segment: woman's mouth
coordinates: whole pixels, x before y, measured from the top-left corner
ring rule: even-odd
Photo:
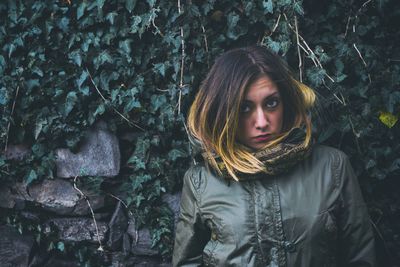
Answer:
[[[257,142],[265,142],[270,140],[271,139],[271,135],[269,134],[265,134],[267,135],[260,135],[253,138],[254,141]]]

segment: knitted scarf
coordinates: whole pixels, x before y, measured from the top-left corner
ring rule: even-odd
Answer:
[[[253,174],[243,173],[237,173],[237,177],[241,180],[257,179],[268,176],[273,176],[289,172],[293,167],[306,158],[310,154],[312,146],[312,141],[306,146],[304,145],[305,135],[306,137],[304,130],[300,128],[294,128],[282,142],[274,146],[261,151],[258,151],[252,154],[263,163],[264,163],[265,171]],[[222,160],[216,155],[215,158],[219,168],[224,178],[229,179],[233,179],[227,171],[226,167]],[[207,157],[204,152],[203,157],[207,162]]]

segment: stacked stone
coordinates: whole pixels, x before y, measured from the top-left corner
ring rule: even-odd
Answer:
[[[119,143],[117,137],[107,130],[105,122],[100,122],[88,133],[86,142],[82,146],[78,154],[73,154],[67,149],[60,149],[56,150],[57,160],[57,179],[43,179],[41,183],[29,185],[18,183],[11,188],[0,185],[0,208],[20,210],[21,215],[40,224],[45,234],[50,235],[56,235],[57,240],[65,243],[78,242],[87,242],[100,245],[104,251],[111,266],[170,266],[170,263],[161,262],[161,258],[157,251],[151,248],[151,237],[148,229],[137,229],[134,217],[126,212],[126,208],[120,200],[102,195],[96,195],[91,192],[81,191],[74,187],[74,179],[83,176],[93,176],[114,177],[119,174],[120,164],[120,156]],[[37,253],[37,245],[34,236],[22,235],[14,228],[10,226],[0,226],[0,258],[1,266],[25,267],[32,266],[79,266],[78,262],[59,258],[41,253]],[[28,152],[28,148],[21,146],[10,146],[7,151],[7,158],[22,159]],[[179,195],[164,195],[164,200],[177,215],[179,207]],[[89,208],[88,200],[94,216]],[[43,222],[40,218],[48,218]]]

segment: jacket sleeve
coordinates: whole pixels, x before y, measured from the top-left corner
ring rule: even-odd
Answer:
[[[193,182],[193,169],[191,168],[186,173],[184,178],[180,206],[180,213],[176,228],[175,240],[172,263],[173,266],[202,266],[202,257],[203,249],[210,237],[210,232],[204,225],[202,222],[201,217],[196,189]]]
[[[376,266],[374,239],[374,236],[367,208],[364,202],[358,182],[347,156],[343,155],[340,161],[338,171],[339,180],[341,184],[340,203],[340,209],[338,221],[339,231],[339,266],[362,266],[369,267]]]

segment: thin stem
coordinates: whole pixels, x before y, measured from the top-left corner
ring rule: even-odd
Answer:
[[[89,199],[76,185],[76,181],[78,177],[79,176],[75,176],[73,185],[75,190],[78,191],[81,195],[86,201],[90,210],[94,222],[96,233],[97,238],[99,245],[98,251],[104,251],[101,241],[99,233],[99,231],[96,219],[95,218],[94,212],[90,203]]]
[[[12,106],[10,117],[7,128],[6,136],[5,147],[4,152],[7,152],[8,146],[8,140],[9,134],[11,123],[11,119],[13,115],[19,91],[19,84],[16,89],[16,92],[14,100]]]
[[[295,22],[296,36],[297,48],[299,63],[298,68],[299,66],[299,77],[301,83],[302,81],[302,61],[300,49],[299,44],[299,40],[298,25],[297,16],[295,16]]]
[[[114,107],[112,107],[113,110],[126,121],[131,125],[132,125],[137,128],[143,131],[145,131],[142,127],[132,122],[122,114]],[[87,72],[90,79],[97,92],[104,101],[106,102],[107,100],[104,96],[100,91],[93,79],[92,76],[87,68],[86,67],[86,72]]]

